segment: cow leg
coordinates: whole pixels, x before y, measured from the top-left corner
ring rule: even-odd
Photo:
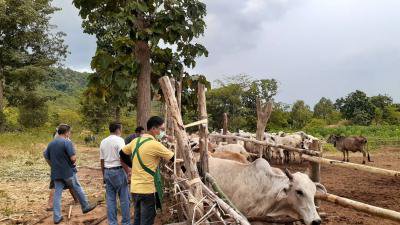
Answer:
[[[347,158],[347,162],[349,162],[349,152],[350,151],[346,150]]]
[[[366,160],[366,152],[364,151],[362,151],[363,156],[363,160],[362,164],[365,164],[366,163],[365,158]]]
[[[345,151],[344,150],[342,151],[343,155],[343,160],[341,161],[345,162],[346,160],[345,159],[346,155],[345,157]]]

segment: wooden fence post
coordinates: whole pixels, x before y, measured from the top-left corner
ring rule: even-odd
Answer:
[[[201,201],[203,197],[202,188],[202,183],[199,177],[198,171],[196,165],[196,161],[190,148],[188,138],[184,126],[181,115],[175,95],[169,79],[167,76],[165,76],[159,79],[159,80],[164,96],[165,101],[171,114],[174,125],[175,132],[177,140],[178,146],[182,152],[184,163],[186,170],[186,174],[189,180],[190,186],[190,191],[194,198],[192,201],[189,201],[189,213],[188,211],[189,218],[192,218],[194,213],[198,212],[194,218],[200,218],[203,213],[203,204],[199,201]]]
[[[223,135],[227,135],[228,125],[228,117],[227,113],[223,113]],[[221,140],[224,142],[226,142],[226,139],[224,138]]]
[[[272,112],[272,102],[270,101],[265,104],[262,104],[260,99],[258,97],[256,100],[257,120],[257,124],[256,139],[260,141],[263,141],[264,137],[264,133],[265,131],[266,125]],[[256,145],[257,148],[259,153],[259,157],[262,158],[263,154],[263,149],[265,148],[261,145]]]
[[[200,144],[199,142],[200,151],[201,173],[201,177],[205,178],[205,174],[209,172],[208,161],[208,125],[206,124],[201,124],[199,127]],[[206,100],[205,92],[205,88],[204,84],[199,83],[198,86],[198,104],[200,116],[199,120],[206,119],[207,119]],[[203,180],[206,182],[206,179]]]

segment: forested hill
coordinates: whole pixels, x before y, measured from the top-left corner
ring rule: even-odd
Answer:
[[[91,73],[81,72],[75,71],[68,68],[63,68],[59,67],[57,68],[51,68],[49,75],[44,84],[44,87],[49,90],[53,90],[66,93],[74,93],[82,91],[86,86],[87,82],[87,78],[90,74]]]

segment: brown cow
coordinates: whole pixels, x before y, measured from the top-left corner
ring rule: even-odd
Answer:
[[[210,156],[215,157],[213,158],[218,158],[230,160],[238,162],[245,164],[249,164],[249,162],[244,155],[243,155],[239,153],[227,151],[217,151],[213,153],[211,152],[209,152]]]
[[[328,138],[327,142],[333,144],[336,149],[342,152],[343,152],[343,161],[345,161],[345,152],[347,155],[347,162],[349,162],[349,151],[354,152],[362,152],[363,154],[363,162],[361,163],[365,164],[365,159],[367,154],[368,156],[368,161],[371,162],[369,153],[367,149],[365,148],[367,141],[366,137],[360,136],[346,137],[338,135],[332,135]]]

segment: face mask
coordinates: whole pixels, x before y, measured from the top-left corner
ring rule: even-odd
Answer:
[[[165,136],[165,131],[160,131],[160,134],[156,135],[156,138],[160,140]]]

